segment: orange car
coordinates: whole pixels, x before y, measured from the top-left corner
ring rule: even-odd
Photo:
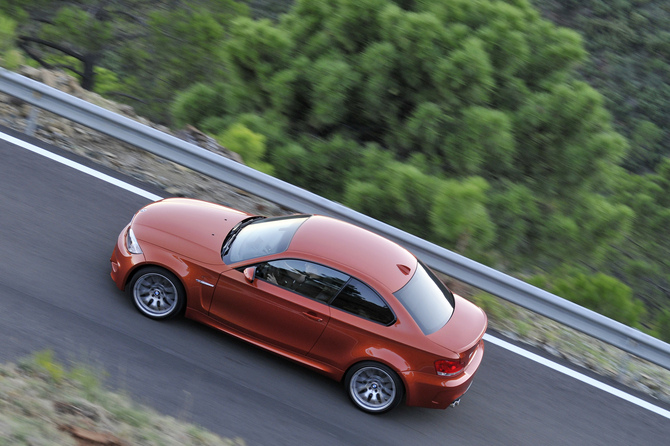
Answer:
[[[423,263],[401,246],[362,228],[325,216],[308,215],[268,218],[197,200],[173,197],[146,205],[121,232],[111,258],[111,276],[119,288],[128,292],[138,310],[147,317],[163,320],[184,312],[186,316],[308,366],[344,384],[351,400],[360,410],[379,414],[392,409],[404,400],[407,405],[437,408],[456,406],[471,384],[483,356],[487,317],[481,309],[449,291]]]

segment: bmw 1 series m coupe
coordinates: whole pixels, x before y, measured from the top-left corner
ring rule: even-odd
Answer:
[[[186,198],[169,198],[149,204],[137,212],[121,232],[111,257],[111,275],[118,288],[127,292],[138,310],[151,319],[166,319],[181,314],[297,362],[344,383],[347,394],[355,406],[368,413],[385,413],[403,402],[408,405],[442,409],[457,404],[468,389],[482,360],[487,317],[480,308],[450,291],[431,270],[406,249],[389,240],[364,229],[336,219],[318,215],[294,215],[282,217],[257,216],[212,203]]]

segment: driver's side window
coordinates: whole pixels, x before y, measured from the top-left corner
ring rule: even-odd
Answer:
[[[311,262],[294,259],[276,260],[259,264],[256,271],[256,278],[293,291],[307,297],[327,303],[334,297],[349,279],[347,275],[327,267]]]

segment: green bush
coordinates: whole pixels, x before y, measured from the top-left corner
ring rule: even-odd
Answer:
[[[486,206],[488,199],[486,193],[490,185],[482,177],[470,177],[461,181],[455,180],[445,180],[437,187],[432,209],[429,217],[434,238],[446,246],[454,248],[459,252],[468,254],[481,253],[490,247],[495,237],[495,226],[488,213]]]
[[[633,298],[631,288],[614,278],[601,273],[590,275],[578,273],[574,275],[555,280],[551,288],[551,292],[592,310],[630,326],[639,326],[639,321],[646,311],[641,302]]]
[[[179,126],[190,124],[198,127],[206,118],[226,115],[228,110],[226,87],[222,84],[209,85],[198,83],[178,94],[172,105],[171,109],[172,117]]]
[[[14,46],[16,22],[10,18],[0,14],[0,66],[4,67],[11,70],[17,69],[23,62],[23,57],[21,52]]]
[[[240,154],[245,162],[251,167],[271,175],[275,173],[272,165],[264,161],[266,149],[265,142],[266,139],[264,135],[250,131],[247,127],[240,123],[234,123],[223,132],[216,137],[217,141],[226,148]]]
[[[657,316],[655,320],[654,327],[659,338],[666,342],[670,342],[670,309],[662,309]]]

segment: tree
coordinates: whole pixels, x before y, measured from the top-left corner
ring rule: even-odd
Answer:
[[[431,238],[433,234],[429,217],[439,182],[436,178],[424,173],[419,163],[402,163],[394,159],[391,153],[381,150],[378,145],[368,144],[360,154],[359,160],[347,173],[343,199],[343,203],[368,215],[404,229],[420,237]]]
[[[486,207],[488,199],[486,193],[490,185],[483,179],[479,177],[470,177],[462,181],[450,180],[444,181],[438,186],[430,216],[431,227],[437,241],[472,256],[481,256],[491,245],[495,237],[495,226],[489,215]]]
[[[165,103],[172,101],[176,91],[185,89],[195,82],[213,82],[220,76],[223,65],[219,50],[224,36],[224,27],[234,16],[248,14],[248,8],[231,0],[200,0],[189,2],[178,0],[165,0],[149,3],[138,0],[78,0],[70,2],[49,2],[34,0],[17,2],[12,0],[5,8],[20,20],[18,43],[30,57],[44,67],[64,69],[77,76],[84,88],[101,92],[129,101],[144,113],[159,121],[168,120]],[[115,88],[97,85],[98,76],[103,72],[110,78]]]
[[[586,57],[579,35],[543,20],[527,1],[506,2],[483,0],[475,4],[468,0],[405,2],[399,4],[386,0],[299,0],[279,23],[243,18],[234,20],[224,47],[226,95],[220,95],[219,115],[204,120],[225,128],[238,113],[272,116],[278,144],[268,144],[268,156],[277,166],[277,175],[417,232],[427,229],[437,241],[470,250],[489,249],[497,231],[489,207],[502,202],[489,199],[502,186],[531,194],[535,228],[516,234],[517,243],[503,244],[511,249],[526,238],[525,254],[546,260],[549,267],[576,253],[589,255],[622,236],[605,227],[627,230],[627,211],[597,197],[607,190],[608,169],[624,156],[627,141],[614,132],[601,96],[586,84],[575,80],[572,69]],[[474,226],[454,221],[454,228],[438,228],[437,220],[457,218],[449,207],[457,206]],[[357,166],[369,166],[369,158],[382,163],[373,174],[361,175]],[[370,154],[369,146],[390,153],[390,160]],[[428,182],[434,205],[421,205]],[[210,101],[203,97],[201,110],[211,110]],[[469,198],[477,205],[471,210],[465,204]],[[593,202],[601,212],[587,212]],[[573,240],[561,243],[559,232]],[[416,193],[416,204],[408,197]],[[507,212],[508,219],[520,216]]]
[[[99,66],[105,53],[122,45],[127,38],[127,28],[132,29],[131,34],[137,31],[133,25],[138,25],[139,19],[133,16],[132,12],[137,3],[129,0],[122,10],[114,2],[100,1],[82,1],[71,4],[51,4],[38,1],[22,3],[23,10],[13,9],[17,15],[27,16],[22,29],[24,33],[19,36],[19,45],[31,58],[47,68],[64,68],[80,77],[82,86],[91,91],[95,86],[95,68]],[[118,33],[114,22],[118,20],[124,21],[124,34]]]
[[[661,160],[670,154],[670,35],[670,11],[665,0],[623,1],[609,2],[601,0],[591,0],[573,1],[533,0],[534,4],[547,16],[559,24],[579,31],[584,37],[589,56],[579,70],[579,74],[605,96],[607,108],[614,114],[616,129],[631,140],[632,148],[625,160],[625,167],[636,174],[653,171]]]
[[[666,159],[657,168],[659,172],[642,175],[635,175],[621,170],[616,173],[616,180],[613,192],[618,202],[629,207],[634,214],[629,235],[612,247],[607,254],[607,261],[602,268],[611,274],[622,277],[651,308],[667,307],[670,294],[670,261],[668,261],[670,250],[670,235],[667,230],[670,225],[670,166],[670,160]]]

